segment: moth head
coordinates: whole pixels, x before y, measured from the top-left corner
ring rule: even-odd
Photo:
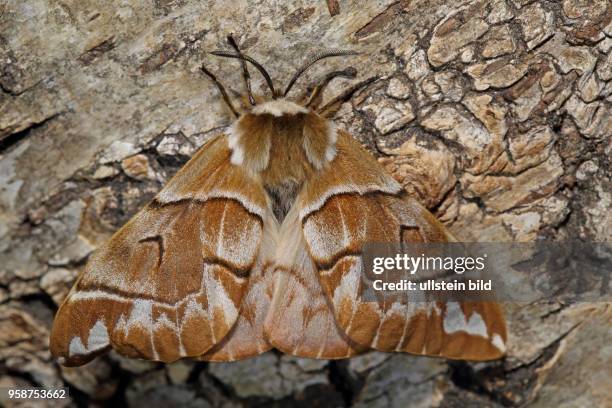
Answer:
[[[235,52],[215,51],[210,54],[217,56],[237,59],[241,61],[246,93],[238,110],[233,104],[225,88],[221,83],[206,67],[202,65],[202,71],[211,78],[218,88],[222,95],[224,100],[230,109],[237,118],[246,113],[258,114],[268,114],[278,117],[285,115],[292,115],[311,112],[316,108],[323,89],[335,77],[355,78],[356,70],[352,67],[342,70],[329,73],[318,81],[316,85],[308,89],[307,92],[295,98],[290,98],[289,95],[294,85],[303,73],[320,60],[331,57],[357,55],[355,51],[345,50],[331,50],[317,53],[305,61],[291,78],[283,91],[275,88],[273,80],[266,69],[261,64],[251,57],[241,52],[235,40],[230,34],[227,39]],[[252,64],[264,78],[270,93],[262,97],[254,96],[251,89],[250,76],[247,63]]]

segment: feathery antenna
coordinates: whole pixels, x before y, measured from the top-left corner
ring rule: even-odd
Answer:
[[[231,101],[227,92],[224,87],[212,72],[210,72],[203,64],[200,69],[208,76],[209,76],[218,88],[224,100],[236,118],[238,118],[239,114],[236,110]]]
[[[358,55],[359,53],[349,50],[331,50],[318,53],[313,56],[305,63],[301,66],[291,79],[288,84],[283,94],[283,97],[287,95],[298,78],[309,68],[318,61],[326,58],[339,56]]]
[[[354,67],[350,67],[344,70],[334,71],[329,73],[316,85],[312,91],[308,100],[304,106],[309,107],[313,104],[322,92],[327,85],[331,82],[331,80],[337,77],[341,77],[348,78],[352,79],[356,77],[357,71]]]
[[[238,55],[230,53],[223,51],[214,51],[210,54],[217,56],[222,57],[239,59],[247,61],[254,65],[260,72],[264,78],[273,95],[273,99],[276,99],[278,96],[274,88],[273,83],[270,76],[262,65],[258,62],[246,54],[242,54]]]
[[[251,88],[250,79],[250,75],[248,69],[246,60],[242,59],[241,63],[243,71],[243,76],[248,97],[249,101],[251,105],[256,105],[256,102],[253,96]],[[232,47],[236,51],[237,55],[241,56],[243,55],[239,48],[237,43],[234,39],[232,33],[226,38]]]

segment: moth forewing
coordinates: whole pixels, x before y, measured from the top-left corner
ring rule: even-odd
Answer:
[[[81,365],[111,347],[128,356],[168,362],[184,357],[199,357],[223,339],[237,320],[242,298],[247,288],[249,275],[258,257],[263,225],[260,214],[266,211],[259,200],[265,196],[261,185],[236,166],[228,166],[230,154],[226,136],[219,136],[194,156],[149,205],[141,211],[92,256],[83,273],[58,311],[51,334],[50,349],[65,365]]]
[[[338,159],[331,162],[328,169],[319,173],[316,181],[308,182],[298,198],[304,235],[308,250],[314,260],[322,286],[332,305],[337,323],[352,341],[362,346],[384,351],[398,351],[460,359],[484,360],[501,357],[505,350],[506,333],[504,320],[499,305],[492,303],[469,303],[461,304],[437,302],[380,302],[363,300],[360,295],[362,287],[367,284],[363,275],[360,255],[366,242],[395,244],[403,240],[409,242],[445,242],[454,240],[452,236],[429,212],[399,189],[394,181],[389,180],[382,167],[372,159],[366,159],[367,153],[352,138],[340,136],[337,147]]]
[[[273,276],[276,250],[279,242],[278,223],[273,214],[269,210],[264,220],[264,225],[258,260],[249,277],[247,292],[244,296],[240,308],[238,318],[234,326],[225,338],[198,358],[202,361],[233,361],[248,358],[262,353],[271,349],[272,345],[266,340],[264,332],[264,322],[269,310],[274,286]]]

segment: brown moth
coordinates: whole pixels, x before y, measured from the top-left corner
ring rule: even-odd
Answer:
[[[231,38],[234,53],[218,52],[214,55],[241,59],[249,104],[238,114],[222,84],[204,66],[237,119],[227,133],[208,141],[153,199],[93,255],[57,313],[51,333],[50,350],[64,366],[80,365],[111,349],[130,357],[169,362],[186,357],[212,361],[232,361],[254,356],[274,348],[295,356],[328,359],[346,358],[369,350],[404,352],[457,359],[486,360],[503,356],[507,334],[500,305],[488,302],[440,302],[418,303],[365,301],[359,296],[364,284],[359,255],[366,242],[445,242],[454,240],[448,231],[395,181],[368,152],[345,131],[337,128],[314,108],[321,89],[335,76],[354,76],[353,69],[329,73],[302,104],[285,98],[300,74],[320,59],[353,53],[336,51],[315,55],[294,76],[282,94],[276,91],[266,70],[252,58],[241,53]],[[273,96],[267,100],[256,100],[251,91],[246,61],[252,63],[263,75]]]

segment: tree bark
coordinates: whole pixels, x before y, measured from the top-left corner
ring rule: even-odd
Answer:
[[[53,315],[91,252],[147,202],[205,140],[225,130],[233,118],[213,84],[198,70],[202,62],[223,81],[233,96],[243,91],[239,62],[209,56],[208,51],[227,47],[224,37],[232,31],[243,49],[267,67],[277,84],[286,83],[307,54],[330,48],[352,49],[362,53],[355,57],[325,60],[297,83],[296,95],[327,72],[353,66],[360,72],[355,80],[334,80],[323,95],[323,104],[338,98],[332,119],[363,144],[458,237],[467,241],[494,242],[579,239],[587,241],[612,241],[612,142],[612,6],[607,0],[379,1],[262,1],[238,3],[179,0],[134,1],[6,0],[0,7],[0,386],[71,386],[71,398],[48,406],[123,404],[130,406],[419,406],[465,406],[467,402],[483,406],[604,406],[610,402],[610,304],[548,302],[506,305],[510,346],[506,360],[480,364],[376,353],[342,361],[303,360],[271,352],[243,362],[216,365],[183,361],[168,365],[129,360],[112,353],[81,368],[62,368],[51,359],[47,341]],[[263,94],[266,84],[253,72],[255,92]]]

